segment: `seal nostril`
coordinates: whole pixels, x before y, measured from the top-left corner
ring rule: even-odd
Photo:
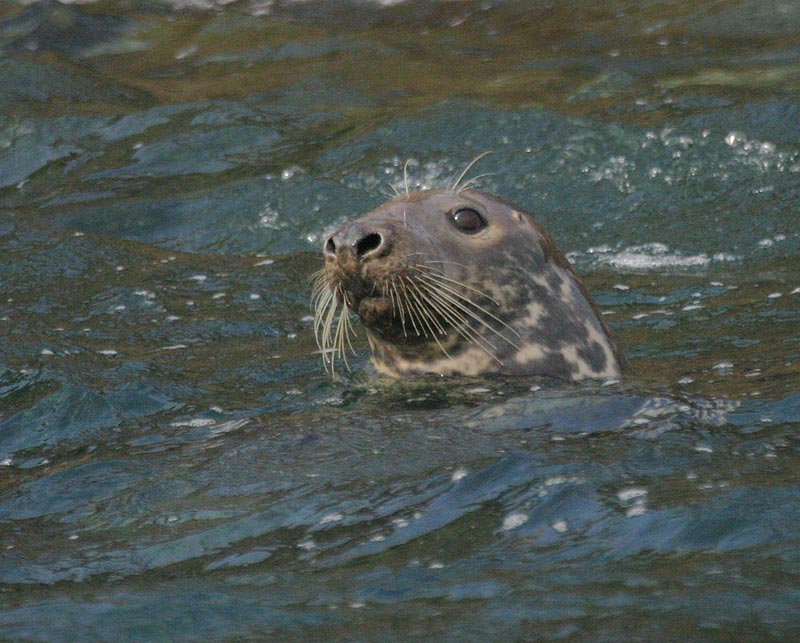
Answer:
[[[377,233],[371,233],[366,235],[357,241],[355,246],[356,256],[361,257],[380,247],[383,243],[383,239],[381,235]]]
[[[324,248],[324,252],[328,255],[335,256],[336,252],[336,244],[331,236],[327,241]]]

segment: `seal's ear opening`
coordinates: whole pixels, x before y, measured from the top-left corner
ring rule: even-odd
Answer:
[[[451,214],[450,217],[453,223],[458,230],[467,234],[475,234],[487,226],[486,222],[482,215],[472,208],[460,208]]]

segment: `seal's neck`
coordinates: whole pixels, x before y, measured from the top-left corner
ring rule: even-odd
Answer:
[[[513,312],[502,319],[471,319],[469,325],[458,330],[449,328],[445,334],[423,333],[406,341],[384,340],[376,333],[368,333],[373,363],[382,372],[395,377],[413,374],[432,373],[443,375],[476,375],[481,373],[496,372],[518,375],[538,375],[573,381],[588,378],[612,378],[620,376],[620,369],[614,345],[587,292],[579,284],[569,270],[551,264],[548,270],[530,281],[524,292],[515,292],[513,301],[501,302],[500,308]]]

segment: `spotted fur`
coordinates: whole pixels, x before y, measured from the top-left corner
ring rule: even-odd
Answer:
[[[533,216],[498,198],[464,187],[454,190],[432,190],[404,194],[340,228],[325,242],[325,266],[315,275],[315,330],[327,369],[334,370],[337,358],[346,363],[346,349],[350,347],[350,313],[357,314],[367,331],[373,362],[380,371],[395,376],[426,373],[474,375],[490,372],[548,376],[565,380],[619,377],[622,357],[590,294],[542,225]],[[465,209],[477,213],[485,225],[478,230],[465,232],[454,225],[454,214]]]

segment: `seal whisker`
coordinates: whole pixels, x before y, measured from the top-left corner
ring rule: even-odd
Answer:
[[[410,195],[409,194],[408,175],[407,171],[409,163],[410,163],[410,159],[406,159],[403,170],[404,185],[405,189],[406,196]]]
[[[321,271],[316,274],[315,281],[312,293],[312,303],[314,310],[314,328],[315,336],[318,346],[322,348],[320,331],[324,324],[325,313],[332,301],[334,296],[325,279]]]
[[[350,367],[347,358],[346,344],[355,355],[350,338],[350,333],[355,331],[351,327],[349,317],[349,308],[345,302],[337,324],[335,343],[335,351],[331,356],[331,373],[335,375],[334,364],[337,352],[344,363],[346,369],[349,371]]]
[[[401,310],[404,310],[409,322],[411,322],[411,325],[418,338],[423,334],[419,332],[416,321],[414,318],[414,313],[411,307],[411,304],[408,299],[408,292],[406,292],[406,285],[400,280],[398,292],[397,293],[401,303]],[[408,336],[406,333],[405,325],[403,325],[403,332],[407,338]]]
[[[325,312],[327,311],[333,300],[333,295],[329,290],[320,296],[315,305],[314,332],[318,347],[322,349],[323,345],[321,331],[324,327],[326,317]]]
[[[465,268],[470,267],[463,263],[453,261],[437,260],[426,260],[421,264],[416,264],[417,267],[426,268],[428,267],[428,264],[443,264],[454,265]],[[425,253],[420,252],[416,252],[411,255],[424,255]]]
[[[396,304],[393,291],[391,289],[391,284],[387,282],[384,286],[384,292],[383,294],[384,298],[388,297],[391,303],[392,319],[395,319],[397,316],[397,311]]]
[[[427,279],[443,296],[447,296],[456,305],[464,306],[468,305],[473,307],[519,337],[519,333],[504,321],[493,314],[485,308],[470,299],[463,294],[446,284],[437,282],[436,279],[428,275],[422,274],[419,279]],[[466,307],[466,311],[482,323],[514,346],[517,346],[484,320],[477,316],[475,312]]]
[[[355,356],[355,352],[350,339],[350,334],[356,335],[350,323],[350,310],[343,296],[342,299],[342,309],[337,323],[334,344],[335,350],[331,355],[331,375],[335,374],[334,364],[337,353],[344,363],[346,369],[349,371],[350,367],[347,358],[346,345]],[[341,295],[341,289],[338,290]]]
[[[445,335],[446,332],[441,324],[426,306],[424,301],[422,301],[422,293],[419,284],[407,277],[409,281],[409,291],[411,294],[418,307],[417,312],[427,320],[431,320],[440,334]],[[432,328],[431,333],[435,335]]]
[[[409,283],[410,289],[409,289],[412,296],[419,306],[417,311],[421,318],[424,322],[434,340],[439,348],[449,360],[451,357],[440,341],[436,333],[432,327],[431,322],[439,328],[441,333],[445,334],[441,326],[438,322],[425,307],[416,293],[417,289],[416,285],[413,282]]]
[[[458,191],[458,186],[465,176],[469,171],[479,160],[493,152],[490,150],[484,152],[480,154],[476,157],[469,163],[450,187],[449,190],[456,192]]]
[[[345,337],[350,350],[355,356],[356,352],[350,340],[350,334],[355,337],[358,335],[352,325],[350,315],[350,309],[346,302],[343,305],[342,315],[339,321],[343,320],[346,333]]]
[[[437,296],[429,284],[418,284],[418,293],[428,304],[434,313],[441,317],[441,320],[449,325],[459,337],[482,350],[499,364],[503,363],[494,353],[495,347],[490,341],[469,325],[469,320],[450,303]],[[449,359],[449,354],[440,344],[440,348]],[[441,322],[437,322],[437,326],[441,327]],[[445,334],[443,327],[441,332]]]
[[[462,192],[467,189],[471,186],[475,184],[483,178],[495,175],[497,173],[491,172],[487,172],[473,177],[466,181],[456,189],[456,192],[460,194]]]
[[[519,348],[516,344],[486,320],[481,317],[476,311],[471,309],[470,306],[487,316],[518,336],[518,333],[505,322],[494,315],[479,305],[467,298],[457,291],[443,284],[430,283],[435,290],[437,295],[446,300],[479,323],[488,330],[492,332],[515,348]]]
[[[419,329],[416,323],[414,312],[414,310],[408,297],[407,289],[405,284],[401,279],[400,284],[400,292],[404,298],[404,303],[406,308],[406,312],[413,328],[417,336],[423,336]]]
[[[425,276],[448,282],[460,287],[471,291],[489,300],[499,307],[500,303],[484,291],[458,280],[446,276],[439,271],[423,265],[417,265],[413,267],[420,271]]]
[[[406,318],[403,301],[398,291],[393,279],[392,278],[391,287],[394,293],[393,302],[396,297],[397,306],[397,310],[399,314],[401,322],[401,325],[404,337],[407,337]],[[393,311],[394,314],[394,308]]]
[[[331,289],[324,278],[324,274],[321,270],[313,276],[315,280],[312,293],[312,300],[314,307],[314,334],[317,345],[320,350],[325,370],[335,376],[335,364],[337,357],[341,358],[349,371],[349,365],[346,354],[348,348],[355,354],[350,336],[356,334],[350,322],[350,309],[339,285],[336,289]]]
[[[332,293],[321,328],[321,335],[317,342],[322,350],[323,362],[326,371],[332,372],[332,366],[335,359],[335,353],[330,351],[336,351],[332,339],[332,326],[339,304],[336,294]]]
[[[433,302],[437,310],[442,317],[448,321],[457,334],[469,343],[474,345],[482,350],[489,356],[499,364],[503,363],[494,353],[495,347],[490,341],[469,325],[469,320],[454,306],[452,302],[442,298],[441,294],[432,290],[432,286],[426,285],[425,288],[428,295]],[[478,320],[484,326],[493,330],[482,320]]]

